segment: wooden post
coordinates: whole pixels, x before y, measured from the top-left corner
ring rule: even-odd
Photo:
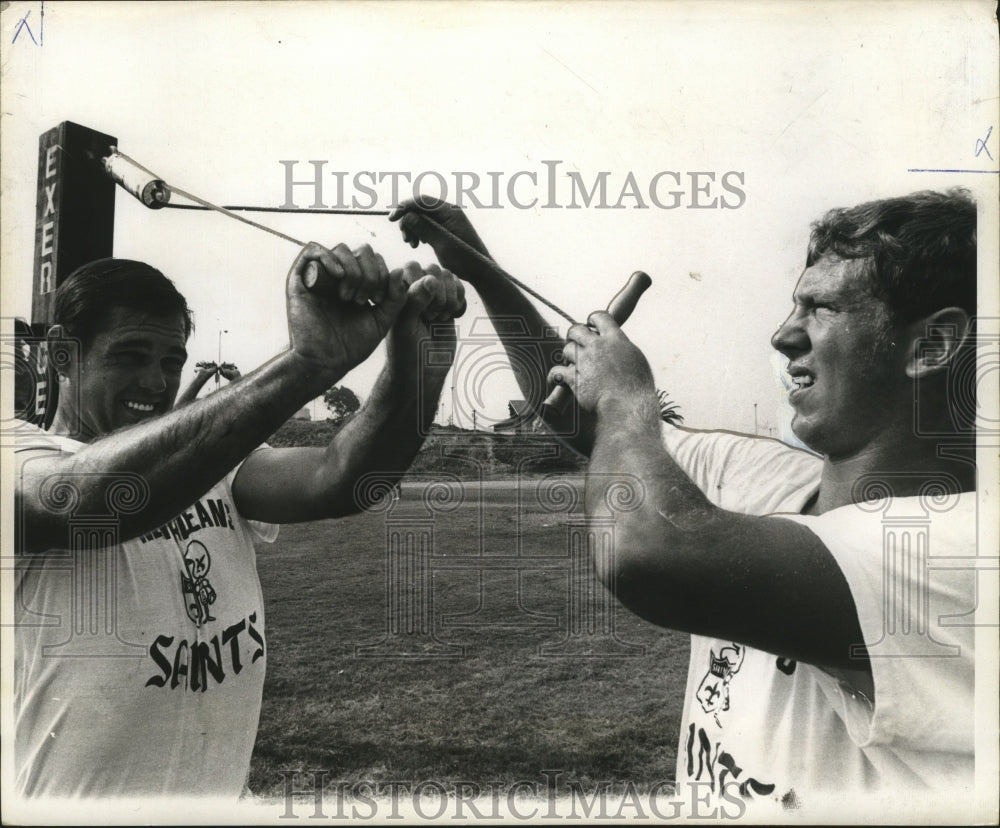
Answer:
[[[26,341],[30,348],[29,366],[36,385],[33,410],[26,413],[32,422],[45,425],[51,422],[56,404],[54,378],[48,368],[44,345],[39,345],[52,322],[54,293],[70,273],[85,263],[113,255],[115,184],[102,168],[101,159],[107,156],[118,139],[68,121],[40,135],[31,324],[32,338]]]

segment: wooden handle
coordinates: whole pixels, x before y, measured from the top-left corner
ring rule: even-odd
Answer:
[[[337,287],[336,281],[319,262],[312,260],[307,263],[302,276],[302,283],[309,291],[327,296],[335,296]]]
[[[619,325],[623,324],[632,314],[641,296],[652,284],[651,278],[644,271],[635,271],[625,285],[607,306],[607,311]]]
[[[631,316],[641,296],[652,284],[651,278],[644,271],[635,271],[629,278],[625,285],[612,299],[607,307],[607,311],[620,326]],[[555,387],[543,403],[543,406],[549,406],[559,412],[563,412],[571,397],[569,389],[561,385]]]
[[[302,283],[309,291],[330,297],[337,297],[338,281],[318,261],[312,260],[307,263],[302,275]],[[403,281],[408,289],[413,280],[404,275]],[[393,269],[392,274],[398,272]]]

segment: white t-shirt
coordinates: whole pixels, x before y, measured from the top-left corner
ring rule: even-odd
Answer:
[[[15,758],[17,791],[28,797],[238,797],[243,790],[257,730],[266,664],[264,609],[252,536],[273,541],[278,527],[247,522],[236,512],[231,487],[235,470],[175,519],[150,534],[114,545],[114,516],[72,516],[68,545],[80,551],[17,557],[15,585]],[[73,454],[82,444],[40,432],[17,450],[19,464],[58,449]],[[130,508],[127,481],[124,477],[116,509]]]
[[[818,487],[823,462],[818,457],[773,441],[720,432],[692,433],[665,426],[664,440],[669,452],[709,499],[726,510],[755,515],[780,514],[808,527],[835,557],[850,587],[871,661],[874,681],[874,704],[823,670],[729,641],[693,636],[675,777],[681,787],[695,781],[699,789],[768,801],[783,809],[867,801],[912,803],[915,798],[946,795],[956,802],[972,801],[974,780],[974,628],[960,620],[976,606],[973,570],[935,569],[933,559],[976,555],[976,493],[965,493],[933,502],[933,498],[890,498],[843,507],[815,517],[799,514]]]

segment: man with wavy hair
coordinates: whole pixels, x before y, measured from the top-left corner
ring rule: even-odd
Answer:
[[[595,571],[622,603],[654,624],[692,633],[692,653],[678,750],[677,783],[718,802],[765,800],[779,808],[839,806],[846,816],[858,796],[873,795],[876,806],[895,817],[931,803],[968,802],[974,791],[974,650],[975,570],[960,563],[977,555],[975,436],[976,205],[965,191],[921,192],[830,211],[813,226],[805,268],[793,293],[793,309],[771,341],[787,359],[794,432],[815,454],[772,441],[723,432],[698,432],[662,424],[652,372],[644,355],[605,311],[569,329],[561,364],[536,367],[572,390],[591,428],[577,444],[590,455],[585,506],[592,517],[608,517],[607,487],[622,479],[645,494],[635,509],[615,514],[615,545],[596,550]],[[463,214],[406,205],[398,212],[406,238],[431,242],[441,260],[478,289],[490,314],[537,314],[508,284],[421,218],[426,213],[486,254]],[[951,568],[931,568],[930,556],[959,562]]]

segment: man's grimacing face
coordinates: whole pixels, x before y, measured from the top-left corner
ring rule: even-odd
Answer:
[[[80,429],[79,440],[90,441],[122,427],[132,425],[162,415],[172,408],[179,389],[181,373],[187,358],[185,321],[183,316],[157,316],[126,307],[115,306],[111,309],[103,326],[84,347],[75,380],[78,384],[79,411],[69,413],[75,417]],[[74,405],[73,394],[67,404]]]
[[[803,272],[793,294],[795,308],[772,338],[772,345],[790,360],[786,369],[797,387],[788,396],[795,413],[791,425],[796,435],[811,448],[835,460],[861,452],[875,440],[886,437],[885,430],[896,428],[910,410],[900,411],[910,400],[912,385],[904,370],[909,348],[900,331],[890,324],[890,314],[884,303],[873,296],[861,261],[825,256]]]

